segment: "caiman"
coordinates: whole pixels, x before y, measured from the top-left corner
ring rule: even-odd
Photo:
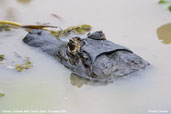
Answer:
[[[106,38],[103,32],[102,31],[98,31],[87,35],[87,38],[74,37],[72,38],[67,42],[60,39],[57,39],[48,32],[43,30],[33,30],[27,34],[23,40],[24,42],[30,46],[32,46],[38,48],[49,55],[53,57],[66,67],[68,68],[74,73],[85,78],[99,80],[107,79],[111,77],[119,77],[126,76],[133,73],[146,68],[149,64],[149,63],[134,53],[129,49],[123,46],[121,46],[110,41],[106,40]]]

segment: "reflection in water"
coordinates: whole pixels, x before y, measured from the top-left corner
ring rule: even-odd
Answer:
[[[17,2],[24,4],[28,4],[33,0],[17,0]]]
[[[170,44],[171,42],[171,23],[167,24],[166,24],[162,26],[157,29],[157,34],[160,41],[161,39],[164,44]]]
[[[113,83],[113,81],[108,81],[110,80],[106,81],[92,80],[85,78],[73,73],[72,72],[70,76],[71,84],[74,86],[78,86],[76,87],[80,88],[84,85],[99,86],[103,86]]]

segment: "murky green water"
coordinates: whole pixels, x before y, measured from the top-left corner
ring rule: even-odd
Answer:
[[[89,24],[93,26],[93,31],[98,30],[102,30],[105,32],[107,39],[130,48],[131,49],[146,60],[150,62],[151,66],[148,70],[138,73],[131,77],[115,81],[109,84],[101,84],[100,87],[98,83],[84,81],[73,76],[70,76],[71,72],[58,63],[57,61],[41,52],[22,43],[22,39],[27,33],[23,30],[13,30],[9,32],[0,32],[0,53],[5,54],[6,58],[5,63],[0,64],[0,87],[6,94],[5,96],[0,98],[0,114],[6,114],[5,111],[20,110],[25,110],[32,111],[41,110],[48,111],[46,110],[57,111],[50,114],[62,113],[71,114],[147,114],[154,110],[159,112],[161,110],[171,112],[171,73],[170,69],[171,61],[171,44],[166,45],[159,40],[156,32],[158,27],[166,23],[170,23],[171,15],[169,11],[161,8],[158,5],[156,0],[131,0],[127,1],[121,0],[81,0],[25,0],[25,3],[21,0],[0,0],[0,20],[10,20],[19,22],[23,24],[49,23],[52,25],[57,25],[64,28],[72,25]],[[14,70],[7,69],[8,64],[15,62],[18,62],[14,53],[17,53],[23,57],[30,57],[34,67],[30,70],[23,73],[19,73]],[[51,15],[55,14],[61,17],[60,20]],[[45,114],[45,112],[39,112],[36,114]]]

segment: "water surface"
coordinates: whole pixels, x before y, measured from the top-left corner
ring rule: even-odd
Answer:
[[[156,32],[157,28],[166,23],[170,22],[171,15],[169,11],[161,8],[158,5],[156,0],[131,0],[127,1],[121,0],[64,0],[28,0],[24,2],[21,0],[0,0],[0,20],[10,20],[19,22],[23,24],[49,23],[52,25],[57,25],[65,28],[72,25],[89,24],[93,26],[93,31],[98,30],[102,30],[105,32],[107,39],[111,40],[116,43],[123,45],[131,49],[146,60],[150,62],[151,66],[149,69],[138,73],[128,78],[118,80],[106,85],[106,84],[98,86],[94,83],[81,82],[77,77],[70,77],[71,71],[66,69],[55,60],[36,49],[27,46],[21,41],[27,33],[23,30],[13,30],[9,32],[0,32],[0,53],[5,54],[7,60],[4,61],[7,65],[13,61],[18,63],[18,61],[14,54],[17,53],[23,57],[30,57],[34,67],[30,70],[23,73],[19,73],[14,70],[8,69],[4,64],[0,64],[0,87],[6,94],[6,96],[0,98],[0,110],[58,110],[58,113],[75,114],[148,114],[150,110],[165,110],[169,111],[168,114],[171,113],[171,72],[170,68],[171,62],[171,45],[166,45],[159,40]],[[61,19],[54,18],[51,14],[53,13],[61,17]]]

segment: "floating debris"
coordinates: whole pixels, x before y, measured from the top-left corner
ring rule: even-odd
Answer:
[[[32,68],[33,64],[32,66],[32,62],[31,62],[29,57],[27,57],[24,64],[17,64],[15,67],[16,70],[20,72],[24,72],[31,68]]]
[[[56,26],[42,25],[23,25],[19,23],[11,21],[1,20],[0,21],[0,27],[4,28],[7,27],[5,28],[9,27],[7,28],[15,27],[20,28],[33,29],[45,29],[46,31],[46,28],[60,28]]]
[[[18,57],[14,59],[16,60],[11,61],[7,60],[9,59],[4,57],[6,56],[1,54],[0,57],[0,64],[3,64],[3,66],[7,66],[5,67],[11,70],[16,70],[20,72],[24,72],[27,71],[27,70],[32,68],[33,67],[32,62],[31,62],[29,57],[23,57],[16,52],[14,52],[15,56],[16,57]],[[6,61],[2,63],[2,62],[5,58]]]
[[[50,28],[48,27],[53,28],[59,28],[57,26],[53,26],[45,25],[23,25],[22,28],[35,29],[39,29]]]
[[[61,17],[56,14],[52,13],[51,15],[57,19],[63,19]]]
[[[10,27],[3,24],[0,24],[0,31],[10,31]]]
[[[0,97],[2,97],[6,95],[4,93],[0,93]]]
[[[19,28],[23,28],[27,31],[29,32],[30,30],[27,29],[40,29],[48,31],[52,34],[50,35],[56,36],[54,37],[59,38],[70,35],[71,33],[78,34],[83,34],[90,31],[92,27],[91,26],[86,24],[75,26],[71,26],[66,29],[63,30],[62,28],[57,26],[43,25],[23,25],[19,23],[11,21],[1,20],[0,19],[0,24],[4,30],[5,29],[7,31],[9,31],[11,26],[14,26]],[[49,29],[50,28],[58,28],[61,29],[57,31]]]
[[[19,23],[11,21],[1,20],[0,19],[0,24],[11,25],[20,27],[23,26]]]

